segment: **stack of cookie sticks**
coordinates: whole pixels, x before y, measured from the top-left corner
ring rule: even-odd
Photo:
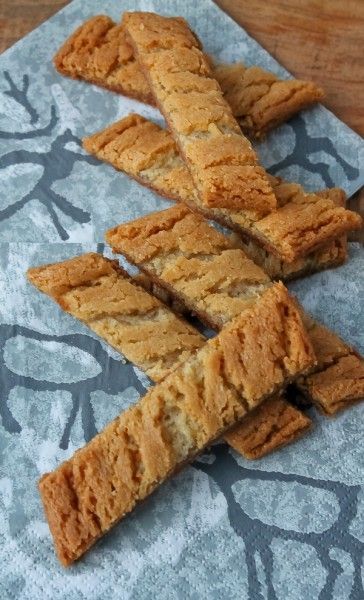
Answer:
[[[169,476],[244,418],[248,413],[299,375],[309,371],[315,363],[314,353],[301,319],[299,309],[282,284],[277,283],[268,288],[257,301],[227,325],[218,336],[208,341],[189,358],[168,375],[133,406],[123,413],[69,460],[41,479],[39,487],[59,558],[63,565],[68,565],[81,556],[95,541],[152,492]],[[58,278],[59,299],[67,306],[78,293],[92,289],[94,280],[83,281],[81,291],[73,290],[68,275],[72,267],[61,265],[61,272],[66,274],[64,283]],[[49,291],[52,285],[50,281],[55,271],[30,271],[30,277],[35,284],[40,279]],[[105,279],[110,277],[113,265],[99,265]],[[102,305],[98,317],[105,319]],[[92,314],[97,320],[97,307]]]
[[[84,22],[66,41],[54,58],[54,65],[60,74],[76,79],[80,79],[155,106],[154,95],[135,57],[123,26],[114,22],[107,15],[97,15]],[[246,67],[241,63],[212,65],[214,76],[218,82],[233,112],[241,127],[250,137],[260,138],[274,127],[287,120],[302,109],[315,103],[323,98],[323,90],[311,82],[293,79],[289,80],[282,80],[275,75],[257,66]]]
[[[360,217],[355,213],[344,209],[345,197],[343,191],[335,188],[314,194],[305,193],[300,185],[283,182],[277,178],[268,176],[277,200],[277,209],[261,219],[253,212],[242,209],[210,208],[203,205],[200,201],[188,169],[181,157],[171,134],[166,130],[138,115],[133,114],[97,133],[84,139],[83,144],[85,149],[98,158],[107,162],[168,199],[182,201],[192,209],[236,232],[237,238],[247,254],[274,278],[286,280],[344,263],[347,256],[345,232],[360,226]]]
[[[260,137],[303,107],[320,99],[323,92],[308,82],[281,81],[261,69],[239,65],[214,65],[183,18],[165,18],[151,13],[126,13],[119,25],[103,15],[88,20],[68,39],[55,58],[55,66],[62,74],[84,80],[158,106],[169,129],[164,129],[135,113],[84,139],[84,149],[169,199],[179,202],[170,208],[114,227],[105,236],[113,251],[122,255],[141,269],[142,275],[132,279],[116,262],[91,253],[64,262],[29,269],[29,281],[141,369],[156,383],[137,403],[124,412],[66,462],[42,477],[39,487],[59,559],[68,566],[169,477],[221,436],[246,458],[258,458],[294,440],[309,428],[312,420],[288,401],[285,390],[288,385],[324,413],[331,416],[364,396],[364,360],[338,336],[306,315],[281,282],[275,283],[273,279],[288,279],[342,263],[347,257],[346,234],[361,225],[361,217],[345,209],[345,194],[336,189],[307,194],[302,187],[267,175],[246,135]],[[209,341],[183,317],[191,313],[219,333]],[[206,217],[228,227],[234,232],[229,238],[208,223]]]

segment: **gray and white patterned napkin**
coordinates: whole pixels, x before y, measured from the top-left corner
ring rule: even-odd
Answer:
[[[167,206],[165,200],[83,153],[79,139],[134,110],[154,119],[161,119],[156,110],[89,85],[60,77],[54,70],[50,59],[65,38],[86,18],[104,12],[118,20],[124,10],[146,10],[186,16],[211,53],[221,60],[243,60],[287,76],[287,72],[235,23],[208,0],[102,2],[77,0],[0,57],[0,565],[0,598],[98,600],[113,598],[150,600],[204,599],[357,600],[363,598],[362,570],[364,489],[363,476],[362,409],[359,405],[331,420],[312,412],[315,429],[297,443],[254,463],[245,460],[220,443],[164,486],[68,571],[58,565],[36,487],[39,476],[67,458],[142,393],[149,383],[145,376],[88,330],[27,284],[23,274],[29,266],[61,260],[91,250],[103,252],[103,232],[112,225]],[[265,166],[312,189],[340,184],[350,195],[364,183],[364,173],[360,163],[364,146],[361,139],[328,111],[320,107],[305,112],[275,131],[257,149]],[[351,244],[349,264],[291,284],[306,309],[363,351],[364,255],[358,245]]]

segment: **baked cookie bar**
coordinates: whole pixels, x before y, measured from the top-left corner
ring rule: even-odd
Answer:
[[[364,359],[355,349],[347,344],[332,331],[319,323],[302,311],[301,314],[317,358],[315,373],[301,377],[294,383],[294,387],[306,398],[309,404],[314,404],[325,416],[333,415],[355,403],[364,399]],[[258,458],[290,441],[298,438],[310,425],[309,419],[303,412],[299,411],[283,398],[274,397],[276,409],[271,406],[273,399],[269,399],[240,424],[235,433],[225,437],[227,442],[247,458]],[[173,289],[172,292],[142,273],[136,277],[141,286],[170,306],[179,314],[187,316],[190,312],[178,294]],[[225,298],[226,305],[230,300]]]
[[[245,457],[251,459],[258,459],[273,451],[298,439],[311,427],[312,423],[308,416],[288,402],[280,395],[278,394],[273,397],[268,399],[261,404],[253,411],[246,416],[240,424],[225,434],[224,439],[234,449]]]
[[[128,42],[123,27],[117,24],[105,15],[97,15],[83,23],[66,41],[54,57],[55,68],[63,75],[84,80],[147,103],[154,104],[154,97],[146,80],[133,54],[132,48]],[[324,92],[312,82],[297,80],[281,80],[271,73],[256,66],[248,67],[240,64],[213,66],[214,76],[218,81],[229,104],[242,129],[251,137],[260,138],[271,129],[285,121],[301,110],[321,100]]]
[[[268,176],[277,200],[277,209],[261,219],[250,211],[243,209],[212,208],[204,206],[195,190],[191,176],[179,154],[171,134],[166,130],[134,113],[103,130],[83,140],[84,149],[169,199],[185,202],[192,209],[238,233],[248,250],[260,264],[267,263],[268,269],[278,277],[286,272],[289,278],[298,273],[319,268],[326,263],[340,264],[346,258],[346,243],[337,239],[347,231],[361,227],[361,217],[356,213],[347,210],[338,202],[339,192],[325,195],[305,192],[301,186]]]
[[[154,281],[160,284],[176,296],[188,310],[196,314],[200,319],[213,328],[219,329],[253,303],[272,283],[263,270],[247,257],[241,249],[232,247],[228,238],[210,226],[201,216],[191,212],[185,204],[178,204],[166,210],[151,214],[131,222],[119,225],[107,232],[106,237],[114,252],[121,253],[132,263],[136,265]]]
[[[52,298],[66,311],[83,322],[148,375],[154,382],[158,382],[201,348],[206,340],[199,332],[151,295],[145,291],[146,280],[142,289],[115,261],[111,261],[97,254],[90,253],[62,262],[33,268],[28,271],[28,278],[39,290]],[[280,413],[274,416],[268,406],[271,400],[267,400],[246,424],[245,418],[235,431],[233,447],[247,458],[258,458],[294,439],[293,430],[297,437],[310,426],[311,420],[300,411],[291,406],[281,397],[279,403],[280,411],[285,407],[284,414]],[[260,427],[259,447],[251,432],[257,419],[256,429]],[[286,436],[288,414],[293,422],[289,426],[291,437]]]
[[[54,57],[54,65],[60,74],[76,79],[82,79],[118,93],[152,104],[154,103],[154,97],[137,63],[134,58],[132,49],[126,38],[125,32],[122,26],[117,24],[105,15],[98,15],[86,21],[69,37]]]
[[[213,74],[209,61],[202,51],[200,43],[183,18],[167,18],[151,13],[124,13],[122,22],[129,37],[135,55],[147,78],[159,108],[167,121],[191,174],[202,204],[206,206],[221,206],[231,208],[247,208],[260,215],[269,214],[276,206],[276,200],[264,170],[258,163],[256,154],[247,138],[243,134]]]
[[[39,488],[59,559],[65,567],[80,557],[102,536],[169,477],[237,423],[266,398],[280,390],[285,384],[312,367],[315,361],[312,349],[295,302],[281,283],[277,283],[266,291],[257,302],[224,328],[219,335],[205,343],[201,349],[153,388],[138,402],[120,415],[86,445],[52,472],[44,475],[39,482]]]
[[[272,73],[257,66],[248,67],[241,63],[231,64],[214,65],[213,73],[219,84],[230,107],[242,130],[251,138],[262,138],[268,132],[280,124],[287,121],[301,110],[321,100],[324,96],[323,90],[311,82],[293,79],[289,80],[282,80]]]
[[[197,349],[203,345],[205,338],[184,320],[180,318],[155,297],[136,285],[127,273],[119,266],[117,261],[110,261],[95,253],[90,253],[62,262],[33,268],[28,271],[28,280],[41,291],[55,300],[63,309],[81,321],[118,351],[124,354],[126,358],[138,366],[154,381],[159,381],[169,373],[170,369],[185,361]]]
[[[311,401],[326,415],[333,415],[340,411],[357,402],[364,399],[364,358],[354,351],[348,351],[347,355],[334,360],[332,365],[323,369],[309,377],[301,379],[298,386]]]
[[[364,359],[356,350],[347,344],[338,336],[327,328],[303,314],[303,318],[318,360],[315,373],[298,379],[295,386],[326,415],[333,415],[354,403],[364,399]]]
[[[253,303],[271,284],[267,275],[238,249],[234,248],[229,239],[209,225],[202,217],[189,211],[185,205],[177,205],[168,209],[116,227],[106,234],[106,239],[115,252],[123,254],[143,271],[158,287],[153,287],[153,292],[160,296],[158,288],[162,287],[186,309],[195,314],[212,328],[219,329],[248,305]],[[334,333],[310,319],[307,315],[303,315],[318,361],[314,374],[301,379],[298,388],[325,412],[332,414],[363,397],[363,360]],[[333,378],[330,383],[330,372]]]
[[[314,251],[291,262],[286,262],[256,243],[256,241],[242,236],[235,232],[231,232],[230,239],[234,245],[243,249],[246,255],[262,268],[269,276],[272,280],[278,280],[287,281],[311,274],[329,268],[340,266],[347,260],[347,237],[345,234],[326,244]],[[318,197],[324,198],[329,200],[339,207],[345,207],[346,201],[346,194],[341,188],[331,188],[315,192]],[[282,188],[280,183],[284,183],[278,178],[272,178],[273,189],[277,190],[277,197],[279,202]]]

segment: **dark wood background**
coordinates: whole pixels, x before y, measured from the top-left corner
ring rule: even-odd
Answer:
[[[364,36],[364,0],[271,0],[267,2],[260,0],[216,0],[218,5],[228,13],[239,23],[281,63],[295,76],[312,80],[320,84],[324,88],[326,95],[324,104],[358,133],[364,136],[364,62],[363,58]],[[67,4],[68,0],[0,0],[0,53]],[[364,194],[363,189],[350,203],[351,208],[357,210],[364,216]],[[364,243],[364,230],[352,237]]]

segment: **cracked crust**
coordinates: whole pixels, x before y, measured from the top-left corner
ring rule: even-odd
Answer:
[[[326,415],[333,415],[355,403],[364,399],[364,360],[362,356],[333,332],[324,326],[311,319],[307,315],[303,315],[303,319],[316,355],[318,363],[314,373],[300,378],[295,382],[299,390]]]
[[[133,51],[122,28],[105,15],[98,15],[83,23],[66,41],[54,57],[54,63],[57,70],[63,75],[86,81],[150,104],[155,105],[154,98],[146,79],[133,55]],[[242,129],[251,137],[261,138],[272,128],[285,121],[304,108],[321,100],[323,96],[323,91],[313,83],[299,80],[280,80],[274,75],[258,67],[246,67],[241,63],[232,65],[216,65],[213,69],[214,76],[218,81],[229,104]]]
[[[255,241],[251,239],[244,238],[234,231],[229,238],[235,246],[242,248],[246,255],[262,268],[269,276],[272,280],[278,280],[287,281],[311,274],[325,269],[339,266],[345,263],[348,254],[347,249],[347,236],[343,235],[307,255],[301,257],[291,262],[286,262],[259,245]],[[331,188],[329,189],[315,192],[317,196],[328,199],[336,206],[341,207],[345,207],[346,201],[346,194],[341,188]],[[279,186],[277,196],[279,201]],[[275,184],[273,180],[273,189],[275,189]],[[279,182],[278,178],[274,181]]]
[[[364,358],[332,331],[314,320],[302,310],[300,311],[317,359],[317,364],[312,375],[303,376],[294,382],[294,387],[307,399],[309,404],[314,403],[321,412],[328,416],[345,409],[364,399]],[[286,443],[291,443],[304,432],[306,422],[308,428],[310,421],[306,415],[290,405],[281,396],[279,405],[283,408],[283,401],[288,405],[280,417],[276,414],[274,418],[271,417],[273,399],[269,399],[248,417],[236,428],[233,437],[228,436],[224,439],[246,458],[259,458]],[[175,311],[182,315],[188,315],[189,311],[183,303],[159,284],[154,283],[144,274],[138,276],[138,282],[166,304],[173,306]],[[293,423],[288,423],[287,417],[291,414]],[[256,428],[258,435],[253,435]]]
[[[276,246],[281,247],[281,253],[290,262],[315,250],[326,243],[351,230],[360,228],[362,221],[360,215],[337,205],[329,198],[313,193],[305,193],[301,185],[279,181],[273,187],[279,201],[279,210],[260,220],[256,226],[260,234],[271,241]]]
[[[133,55],[132,49],[126,38],[124,30],[120,25],[116,25],[107,15],[98,15],[83,23],[65,42],[53,59],[55,67],[60,74],[76,79],[82,79],[115,92],[129,96],[150,104],[154,104],[154,97]]]
[[[102,307],[103,313],[96,326],[98,335],[131,360],[155,382],[161,381],[166,375],[174,370],[204,344],[205,338],[186,322],[167,309],[161,310],[160,305],[153,296],[148,298],[145,291],[134,284],[139,281],[148,292],[155,292],[155,288],[149,285],[144,276],[131,279],[116,263],[97,254],[87,254],[61,263],[34,268],[28,272],[28,278],[38,289],[59,303],[62,308],[95,330],[95,307]],[[250,458],[256,449],[249,452],[249,442],[255,443],[249,434],[252,426],[252,419],[245,425],[245,419],[234,432],[235,448],[241,435],[241,451],[245,457]],[[281,445],[279,433],[280,419],[274,417],[274,426],[276,433],[269,444],[261,445],[259,457]],[[270,425],[271,411],[268,400],[264,405],[268,411],[265,418],[266,427]],[[282,416],[282,437],[287,427],[286,417]],[[265,408],[257,413],[259,424],[264,417]],[[161,295],[160,289],[158,296],[161,300],[172,304],[171,299]],[[289,413],[298,421],[298,415],[293,410]],[[280,406],[286,402],[281,398]],[[174,307],[180,311],[182,307]],[[246,433],[246,426],[250,429]],[[123,297],[121,301],[121,288]],[[290,441],[294,440],[293,434]]]
[[[364,399],[364,359],[359,353],[345,342],[335,333],[313,319],[301,309],[301,315],[317,359],[317,365],[313,368],[314,373],[298,378],[294,383],[294,387],[303,394],[310,404],[314,403],[319,410],[326,415],[332,415],[339,411],[347,408],[352,404]],[[303,431],[305,422],[309,421],[308,417],[299,411],[287,407],[279,420],[277,414],[274,420],[270,417],[272,409],[270,405],[273,399],[269,399],[248,417],[236,428],[234,436],[234,444],[230,437],[225,437],[226,441],[247,458],[254,458],[254,451],[259,458],[282,444],[280,440],[293,441],[295,429],[299,438],[301,426]],[[188,316],[189,312],[184,303],[177,299],[175,294],[169,292],[159,284],[154,283],[144,274],[138,276],[138,280],[143,287],[167,304],[173,306],[176,312]],[[288,425],[286,417],[292,414],[292,424]],[[262,442],[258,450],[254,445],[260,438]],[[281,396],[280,405],[283,410],[282,403],[286,401]],[[256,426],[257,436],[249,435],[254,431]],[[269,434],[269,444],[264,437]],[[259,421],[262,425],[262,429],[258,428]],[[237,439],[240,430],[241,440]],[[287,434],[292,433],[292,438]],[[251,447],[247,447],[251,441]]]
[[[313,400],[316,406],[326,415],[333,415],[364,399],[364,361],[362,357],[354,353],[348,353],[347,355],[339,358],[330,366],[323,369],[321,371],[303,379],[300,388],[306,396]]]
[[[268,399],[245,417],[242,423],[227,433],[224,438],[232,448],[245,457],[249,459],[259,459],[272,452],[286,445],[295,441],[310,429],[312,423],[311,419],[302,412],[290,404],[280,396],[278,395],[273,398]]]
[[[38,289],[52,298],[66,311],[83,322],[108,343],[143,370],[153,381],[159,381],[173,368],[184,362],[194,351],[202,346],[205,340],[199,332],[175,314],[157,299],[133,282],[127,273],[121,269],[116,261],[111,261],[97,254],[90,253],[64,262],[33,268],[28,271],[28,279]]]
[[[171,134],[166,130],[134,113],[103,130],[83,140],[84,147],[88,152],[105,161],[168,198],[185,202],[192,209],[236,231],[246,245],[246,249],[263,267],[266,262],[267,270],[279,278],[281,274],[291,279],[295,274],[317,269],[326,264],[341,264],[346,258],[346,241],[338,238],[347,231],[359,227],[361,222],[360,216],[346,209],[337,200],[343,195],[340,191],[324,194],[306,194],[301,186],[270,177],[271,184],[277,197],[278,209],[264,218],[258,219],[252,212],[245,210],[235,211],[222,208],[208,208],[202,205],[194,188],[192,179],[178,152]]]
[[[295,114],[304,108],[321,100],[324,95],[322,89],[318,88],[314,83],[300,80],[281,80],[273,74],[257,66],[247,67],[241,63],[230,65],[217,65],[214,69],[214,74],[222,89],[223,93],[242,129],[250,137],[262,138],[269,131],[278,125],[288,120]]]
[[[234,245],[241,248],[249,258],[250,258],[257,264],[274,280],[281,280],[286,282],[295,279],[315,273],[329,268],[333,268],[344,264],[347,259],[347,241],[346,236],[342,236],[317,250],[307,255],[297,259],[289,263],[282,260],[270,252],[258,245],[255,241],[243,239],[238,234],[234,233],[229,237]]]
[[[212,227],[199,215],[192,213],[183,203],[161,212],[151,214],[126,224],[119,225],[106,233],[106,239],[115,252],[124,254],[129,260],[140,268],[153,280],[170,290],[185,306],[213,328],[220,328],[244,310],[260,296],[271,284],[269,277],[239,249],[233,247],[227,238]]]
[[[168,123],[183,156],[189,168],[203,206],[223,206],[233,208],[247,208],[261,215],[268,213],[276,207],[276,200],[263,168],[258,165],[257,157],[249,141],[244,137],[218,84],[214,78],[208,59],[203,53],[199,42],[183,18],[167,18],[151,13],[124,13],[122,22],[129,36],[134,52],[155,96],[156,102]]]
[[[52,472],[44,475],[39,482],[39,488],[59,559],[66,567],[79,558],[105,533],[159,486],[166,479],[257,406],[267,397],[276,392],[287,382],[312,365],[314,357],[296,305],[282,284],[275,284],[259,300],[256,304],[232,322],[215,338],[209,341],[192,357],[147,393],[141,400],[118,417],[90,442]]]

